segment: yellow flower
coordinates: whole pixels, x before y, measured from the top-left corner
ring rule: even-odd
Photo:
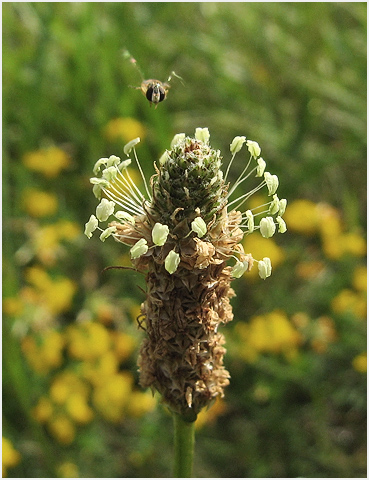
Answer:
[[[145,413],[150,412],[154,410],[157,404],[157,400],[153,396],[152,392],[145,392],[135,391],[130,394],[129,398],[129,402],[127,406],[127,411],[128,415],[135,417],[142,417]]]
[[[79,478],[79,473],[78,468],[74,463],[66,461],[59,465],[57,469],[58,474],[59,478]]]
[[[54,194],[34,189],[28,189],[24,192],[23,199],[23,203],[25,211],[31,216],[38,218],[53,215],[57,211],[58,205],[58,199]]]
[[[124,118],[119,118],[113,119],[109,121],[105,128],[105,134],[108,140],[113,141],[117,139],[121,139],[125,142],[128,142],[135,138],[140,137],[141,141],[146,135],[146,130],[142,124],[138,121],[129,117]]]
[[[65,404],[70,396],[77,393],[87,398],[89,391],[87,384],[82,380],[73,372],[65,370],[54,378],[50,388],[50,396],[54,402],[61,405]]]
[[[35,336],[27,335],[22,341],[22,350],[32,368],[37,372],[41,374],[47,374],[51,369],[59,367],[63,361],[63,350],[65,342],[63,336],[58,332],[54,330],[51,330]]]
[[[118,363],[118,359],[115,354],[111,351],[107,351],[95,359],[84,362],[81,366],[81,372],[84,378],[86,378],[92,385],[97,386],[103,384],[106,380],[106,378],[110,377],[117,373],[119,365]]]
[[[323,235],[322,239],[323,241],[323,248],[324,252],[328,258],[337,259],[341,258],[344,254],[350,254],[356,256],[364,256],[366,253],[366,243],[363,237],[356,233],[348,233],[335,236],[329,235]]]
[[[360,318],[365,318],[366,314],[366,297],[353,291],[349,289],[344,289],[332,300],[331,304],[332,310],[336,313],[346,313],[350,312]]]
[[[74,295],[77,289],[77,285],[72,281],[67,278],[61,278],[55,280],[45,292],[45,300],[48,307],[54,314],[58,314],[66,311],[70,308],[72,301]]]
[[[367,353],[365,352],[355,357],[352,362],[353,368],[357,371],[361,373],[366,373],[367,371]]]
[[[301,199],[290,202],[283,216],[284,220],[285,220],[289,230],[302,234],[311,235],[317,232],[320,222],[319,211],[316,204],[306,199]]]
[[[113,342],[113,346],[116,357],[121,361],[128,359],[133,352],[135,348],[137,343],[135,338],[123,332],[113,331],[111,334]]]
[[[38,266],[34,266],[36,267],[31,267],[27,269],[25,273],[25,277],[26,281],[35,287],[39,290],[44,290],[49,288],[51,281],[50,277],[45,270]]]
[[[360,256],[365,256],[366,252],[366,241],[361,235],[357,233],[351,232],[352,233],[347,233],[342,236],[342,240],[344,247],[345,252],[352,255],[362,257]]]
[[[322,245],[323,251],[327,258],[337,260],[343,256],[345,252],[345,247],[343,239],[343,235],[335,236],[325,235],[322,239]]]
[[[262,316],[256,316],[252,318],[248,324],[242,322],[236,325],[236,331],[239,335],[243,343],[242,351],[239,353],[248,361],[254,361],[257,357],[259,353],[272,353],[277,354],[282,353],[289,359],[293,359],[297,353],[297,348],[301,341],[301,334],[296,330],[288,319],[285,313],[280,311],[274,311]]]
[[[68,345],[69,352],[71,356],[80,360],[91,360],[99,357],[109,350],[111,342],[108,330],[101,324],[94,322],[86,322],[86,323],[71,326],[67,331]]]
[[[10,316],[17,316],[21,315],[24,310],[24,302],[19,298],[12,297],[8,297],[3,299],[3,313]]]
[[[195,428],[198,429],[202,428],[206,424],[214,423],[215,420],[226,411],[226,405],[224,401],[218,397],[215,401],[213,405],[206,409],[205,408],[201,410],[197,417],[196,423],[195,424]]]
[[[73,420],[78,423],[83,424],[87,423],[91,421],[94,415],[92,409],[88,406],[87,399],[85,396],[78,392],[70,394],[67,399],[65,406],[66,411]]]
[[[55,146],[31,152],[24,155],[23,160],[24,165],[31,170],[33,170],[43,174],[46,178],[54,178],[58,176],[61,171],[70,165],[70,157],[62,150]]]
[[[62,240],[73,240],[79,236],[82,232],[81,228],[80,227],[76,222],[72,222],[67,220],[59,220],[55,225],[57,229],[59,237]]]
[[[323,238],[332,237],[336,238],[343,233],[343,227],[339,212],[339,211],[330,205],[321,203],[317,205],[317,210],[319,217],[319,226],[320,232]]]
[[[57,315],[68,310],[70,308],[72,300],[77,288],[76,283],[66,278],[59,278],[54,280],[48,275],[46,271],[37,266],[35,267],[30,267],[26,272],[25,277],[28,282],[35,287],[38,295],[39,302],[44,304],[45,306],[52,314]]]
[[[52,403],[48,397],[42,396],[39,400],[37,404],[33,409],[32,412],[33,417],[40,423],[44,423],[50,419],[53,413],[53,407]]]
[[[253,258],[260,259],[266,257],[270,258],[273,269],[277,267],[284,261],[285,255],[281,247],[278,246],[272,238],[264,238],[258,235],[250,235],[245,238],[243,243],[244,247],[246,253],[252,253]],[[258,270],[257,265],[254,265],[250,272],[244,274],[249,278],[258,278]]]
[[[361,266],[361,265],[355,268],[353,279],[353,284],[354,288],[360,292],[366,292],[367,290],[367,270],[366,266]]]
[[[141,306],[138,304],[133,304],[130,308],[129,312],[131,317],[134,322],[136,322],[136,320],[141,314]]]
[[[43,227],[38,228],[32,237],[32,246],[35,253],[42,262],[47,265],[53,265],[61,254],[63,253],[63,248],[60,243],[62,240],[72,241],[79,235],[81,234],[81,230],[76,223],[64,220],[61,220],[55,223],[47,225]]]
[[[75,427],[73,423],[65,414],[60,414],[51,418],[47,425],[50,432],[60,443],[67,445],[73,442],[75,437],[76,431]]]
[[[129,372],[123,372],[112,376],[105,379],[105,382],[98,386],[93,393],[93,402],[95,406],[107,420],[114,422],[121,420],[123,416],[125,407],[129,400],[131,394],[133,379]]]
[[[18,451],[14,449],[11,441],[6,438],[2,437],[2,476],[5,477],[7,476],[7,469],[16,466],[19,462],[21,457]]]
[[[60,253],[60,241],[57,227],[54,225],[47,225],[37,229],[32,238],[32,245],[35,253],[42,263],[49,265],[53,265],[56,261]]]

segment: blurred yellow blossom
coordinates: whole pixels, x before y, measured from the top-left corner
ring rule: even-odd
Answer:
[[[21,344],[22,350],[26,357],[28,362],[35,371],[41,374],[47,374],[51,369],[59,367],[63,361],[63,350],[65,342],[62,334],[55,330],[52,330],[38,334],[32,334],[28,335],[23,339]]]
[[[133,391],[129,397],[129,401],[127,405],[127,414],[136,417],[140,417],[146,413],[154,410],[157,404],[157,400],[153,395],[151,391],[144,392],[138,391]]]
[[[43,423],[47,422],[51,417],[53,413],[53,405],[49,398],[45,397],[47,396],[42,396],[39,400],[36,406],[33,408],[32,413],[33,416],[38,422]]]
[[[129,358],[133,352],[136,346],[137,340],[132,336],[122,332],[116,331],[111,332],[113,343],[114,352],[119,361],[123,361]]]
[[[34,189],[27,189],[23,194],[23,208],[30,216],[38,218],[53,215],[57,211],[58,205],[58,200],[55,194],[47,192]]]
[[[47,426],[50,432],[60,443],[67,445],[73,442],[76,434],[76,430],[75,426],[71,420],[67,415],[63,414],[59,414],[54,417],[53,416],[47,424]]]
[[[250,235],[245,238],[243,245],[246,253],[251,253],[254,258],[259,259],[266,257],[266,256],[270,258],[273,268],[273,269],[277,267],[284,261],[285,255],[281,247],[278,246],[272,238],[263,238],[262,236],[254,235]],[[247,278],[251,278],[255,279],[259,277],[257,266],[253,267],[250,272],[247,272]]]
[[[31,267],[27,269],[25,273],[25,277],[26,281],[35,287],[39,290],[44,290],[48,288],[51,282],[51,280],[47,272],[42,268],[38,266],[34,266],[36,267]]]
[[[104,352],[96,358],[84,362],[81,366],[81,373],[92,385],[97,386],[103,384],[106,380],[109,376],[109,378],[118,372],[118,366],[119,368],[118,359],[114,352],[109,350],[109,351]]]
[[[35,254],[45,265],[53,265],[57,260],[63,254],[64,250],[61,244],[62,240],[72,241],[81,234],[81,229],[76,223],[65,220],[59,220],[58,222],[41,227],[36,230],[31,237],[32,247]]]
[[[366,256],[366,241],[361,234],[354,232],[350,232],[352,233],[347,233],[342,236],[342,240],[345,253],[351,254],[355,256]]]
[[[300,199],[289,203],[283,217],[287,224],[289,230],[299,233],[309,235],[317,233],[320,222],[320,218],[319,211],[316,204],[314,202],[304,199]]]
[[[50,396],[56,404],[65,404],[69,396],[75,393],[78,393],[85,397],[87,397],[89,390],[87,384],[82,380],[72,371],[64,370],[63,372],[54,377],[50,389]]]
[[[198,429],[202,428],[205,424],[209,424],[214,423],[215,420],[226,411],[226,404],[223,399],[217,397],[213,405],[212,404],[209,408],[205,408],[201,410],[197,417],[196,423],[195,424],[195,428]]]
[[[276,354],[283,353],[287,359],[292,359],[298,354],[298,347],[302,340],[301,334],[294,327],[284,312],[276,310],[267,314],[253,317],[248,323],[240,322],[236,325],[235,329],[241,340],[242,344],[240,355],[248,361],[252,362],[257,359],[259,353],[272,353]]]
[[[333,260],[337,260],[343,256],[345,252],[345,248],[343,240],[343,235],[337,236],[333,236],[327,235],[322,237],[322,248],[324,253],[326,257]]]
[[[8,439],[2,436],[2,476],[5,477],[7,476],[7,469],[15,466],[20,462],[21,457],[18,451],[14,449],[12,442]]]
[[[59,478],[79,478],[79,473],[77,465],[71,462],[66,461],[59,465],[57,469],[58,474]]]
[[[70,417],[76,422],[82,424],[88,423],[92,420],[94,415],[92,409],[89,407],[86,396],[78,392],[74,392],[69,395],[66,401],[65,408]]]
[[[38,172],[49,178],[54,178],[58,176],[61,171],[70,165],[70,158],[68,154],[58,147],[53,146],[28,153],[23,156],[23,164],[30,169]]]
[[[17,297],[8,297],[3,299],[3,313],[10,316],[17,316],[21,315],[24,310],[24,303],[21,298]]]
[[[348,254],[360,257],[366,255],[366,243],[364,238],[360,235],[356,233],[346,233],[335,236],[329,235],[322,235],[323,247],[323,251],[327,257],[335,260],[341,258],[343,255]]]
[[[356,356],[353,360],[352,362],[353,368],[357,371],[361,373],[366,373],[367,371],[367,353],[365,352],[361,354]]]
[[[47,265],[53,265],[56,261],[61,252],[60,245],[60,240],[58,230],[55,225],[47,225],[37,229],[34,233],[31,240],[34,251],[36,255],[41,261],[43,263]]]
[[[70,308],[73,297],[77,289],[76,283],[70,280],[71,279],[61,277],[54,279],[51,278],[45,270],[38,266],[27,268],[25,275],[27,282],[31,284],[37,290],[35,291],[38,304],[39,303],[43,303],[52,314],[57,315],[68,310]]]
[[[353,280],[352,284],[355,289],[360,292],[366,292],[367,290],[367,270],[366,266],[360,265],[354,270]]]
[[[132,389],[133,379],[132,375],[128,372],[122,372],[106,378],[104,383],[95,388],[93,395],[93,402],[98,411],[108,420],[113,422],[117,422],[121,420],[123,416],[125,408],[129,400]]]
[[[141,307],[139,304],[135,304],[131,306],[129,312],[133,321],[136,322],[137,318],[141,315]]]
[[[365,318],[366,314],[367,307],[366,302],[366,296],[349,289],[344,289],[332,300],[331,304],[332,310],[336,313],[346,313],[350,312],[360,318]]]
[[[50,388],[49,397],[42,396],[32,411],[33,416],[39,423],[45,423],[50,432],[60,443],[67,444],[71,443],[74,439],[76,432],[75,423],[81,424],[85,424],[91,421],[94,415],[93,411],[88,404],[90,390],[90,386],[81,379],[72,371],[64,370],[53,378]]]
[[[91,321],[70,326],[67,331],[67,337],[69,354],[73,357],[80,360],[93,360],[109,350],[111,342],[109,332],[102,324],[95,322],[89,322]]]
[[[344,233],[344,229],[341,217],[338,210],[327,204],[319,204],[318,208],[320,219],[320,227],[319,225],[322,241],[323,251],[327,257],[335,260],[340,258],[347,253],[355,256],[364,256],[366,252],[366,243],[363,237],[359,233],[353,232]]]
[[[79,236],[82,232],[80,226],[75,222],[70,221],[66,220],[59,220],[55,225],[58,231],[58,235],[60,240],[73,240]]]
[[[317,204],[317,210],[319,217],[319,229],[322,237],[337,237],[343,233],[343,227],[341,217],[339,211],[335,208],[328,204],[322,203]]]
[[[121,118],[116,118],[109,121],[105,128],[105,134],[108,140],[113,141],[117,139],[122,140],[127,143],[133,139],[139,137],[142,139],[146,136],[146,130],[144,126],[138,121],[129,117]]]

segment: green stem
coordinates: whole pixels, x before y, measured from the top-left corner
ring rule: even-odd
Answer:
[[[179,415],[173,413],[174,427],[174,478],[192,478],[192,473],[193,459],[195,435],[194,436],[195,422],[188,423]]]

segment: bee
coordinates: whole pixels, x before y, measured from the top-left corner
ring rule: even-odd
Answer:
[[[136,87],[130,86],[130,87],[135,89],[140,90],[150,103],[150,107],[153,103],[156,109],[158,104],[166,99],[169,90],[171,86],[169,83],[171,81],[172,77],[176,77],[181,80],[183,85],[183,79],[179,76],[173,71],[171,73],[167,80],[164,83],[156,79],[152,79],[144,80],[144,76],[136,61],[130,54],[126,49],[122,55],[129,60],[135,67],[138,71],[141,77],[142,81],[140,86]]]

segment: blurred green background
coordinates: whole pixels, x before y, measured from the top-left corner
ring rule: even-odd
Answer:
[[[270,257],[274,266],[272,277],[264,281],[250,274],[233,283],[238,297],[232,300],[236,319],[222,330],[227,339],[225,363],[232,376],[226,395],[198,419],[194,471],[196,477],[366,477],[366,13],[366,3],[29,3],[2,3],[3,52],[3,475],[18,477],[170,477],[172,465],[172,420],[162,405],[139,387],[136,360],[142,334],[136,324],[144,281],[137,273],[120,270],[101,271],[108,265],[129,265],[128,249],[112,241],[86,240],[82,228],[97,205],[89,181],[96,159],[113,154],[123,157],[123,144],[140,135],[137,151],[147,178],[153,173],[153,162],[168,148],[174,133],[193,134],[196,127],[209,127],[211,145],[229,159],[229,144],[237,134],[259,142],[269,170],[280,177],[279,197],[289,199],[286,213],[287,233],[265,241],[256,232],[244,244],[255,258]],[[123,57],[124,48],[135,57],[145,77],[165,81],[173,70],[185,80],[172,79],[168,99],[154,110],[136,87],[142,82],[137,69]],[[232,168],[233,181],[243,168],[240,159]]]

